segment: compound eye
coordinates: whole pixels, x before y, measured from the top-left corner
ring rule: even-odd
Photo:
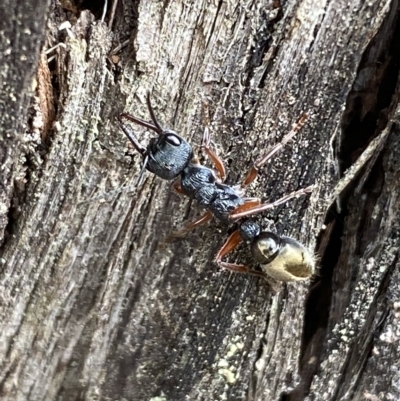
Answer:
[[[169,144],[173,146],[177,146],[177,147],[181,145],[181,140],[177,135],[171,134],[165,134],[165,141]]]

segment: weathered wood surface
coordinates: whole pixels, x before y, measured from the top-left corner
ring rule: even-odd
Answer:
[[[79,13],[71,4],[68,11],[53,3],[47,24],[40,24],[47,38],[45,49],[62,44],[46,56],[52,61],[40,64],[37,92],[30,110],[21,111],[27,130],[14,123],[7,148],[23,139],[22,157],[6,159],[19,174],[14,180],[14,193],[5,192],[8,217],[2,249],[1,288],[0,393],[3,400],[393,400],[400,399],[399,337],[400,302],[399,245],[399,126],[389,121],[399,118],[398,90],[400,29],[398,1],[306,1],[188,2],[118,2],[114,21],[101,24],[102,9]],[[310,113],[310,120],[294,142],[265,167],[250,193],[273,199],[298,188],[316,184],[311,197],[297,200],[262,216],[277,232],[298,238],[320,254],[320,271],[313,283],[280,285],[275,293],[263,280],[218,270],[211,261],[229,233],[222,224],[212,224],[175,243],[164,243],[169,233],[201,214],[201,209],[170,192],[170,184],[148,174],[140,190],[115,190],[136,183],[141,161],[117,127],[115,116],[125,110],[148,120],[144,97],[150,87],[159,120],[193,142],[199,144],[209,111],[213,140],[229,166],[229,182],[238,182],[258,155],[280,140],[305,110]],[[231,258],[250,261],[245,247]],[[19,95],[24,96],[33,85],[29,75]],[[145,141],[153,135],[135,127]],[[57,30],[64,21],[71,22],[71,29]],[[12,47],[16,58],[23,49]]]
[[[29,2],[4,0],[0,5],[1,20],[0,25],[0,56],[2,67],[0,75],[0,124],[1,128],[0,141],[0,160],[1,170],[0,193],[0,241],[3,240],[4,229],[7,224],[10,206],[14,185],[18,186],[18,181],[24,181],[26,161],[22,149],[24,142],[22,138],[23,122],[27,115],[27,111],[34,84],[34,75],[37,69],[37,62],[40,49],[44,43],[45,33],[43,26],[46,20],[47,0],[34,0]],[[31,18],[34,12],[36,18]]]

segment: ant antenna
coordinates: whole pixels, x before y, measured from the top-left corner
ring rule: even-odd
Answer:
[[[121,128],[135,148],[141,155],[143,158],[143,164],[137,181],[134,187],[138,187],[142,184],[143,180],[144,173],[146,169],[149,158],[149,156],[147,150],[140,144],[135,135],[133,130],[131,128],[124,124],[122,117],[126,117],[126,115],[122,114],[118,115],[118,120]]]
[[[150,123],[139,118],[126,113],[123,113],[118,116],[121,126],[124,132],[125,132],[136,148],[135,144],[128,133],[127,133],[122,124],[122,117],[128,120],[138,124],[154,131],[159,135],[163,135],[164,132],[157,120],[155,116],[154,111],[151,104],[150,95],[151,97],[150,91],[147,91],[146,101],[148,109],[150,113],[153,124]],[[135,138],[136,142],[137,144],[137,140]]]
[[[147,154],[144,156],[142,168],[139,175],[138,179],[135,185],[135,187],[139,187],[142,185],[144,174],[146,170],[147,164],[149,159],[149,155]]]
[[[140,144],[135,135],[133,130],[131,128],[124,124],[122,118],[126,118],[130,120],[130,116],[124,113],[117,116],[119,123],[119,124],[122,130],[126,135],[136,150],[138,152],[143,156],[145,156],[146,152],[146,148],[145,148]]]
[[[159,124],[155,116],[154,111],[151,104],[151,94],[149,90],[147,92],[147,105],[153,122],[155,127],[158,129],[157,133],[161,135],[163,132],[163,130]]]

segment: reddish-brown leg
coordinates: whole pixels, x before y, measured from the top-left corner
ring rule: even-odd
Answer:
[[[213,216],[212,212],[208,211],[205,214],[195,221],[189,224],[181,230],[173,232],[168,238],[168,239],[175,238],[180,238],[184,236],[190,231],[200,226],[205,224],[213,218]]]
[[[181,195],[185,195],[185,193],[182,188],[181,185],[181,181],[179,177],[173,184],[172,187],[175,192]]]
[[[218,172],[222,182],[224,182],[226,178],[226,170],[223,162],[221,158],[211,149],[210,144],[210,137],[208,127],[206,127],[204,131],[203,139],[202,143],[201,148],[210,158],[214,164]]]
[[[236,208],[231,214],[232,215],[233,214],[242,213],[252,209],[262,204],[262,203],[261,199],[257,198],[249,198],[251,199],[246,199],[244,204]]]
[[[312,192],[313,186],[310,186],[293,192],[281,198],[274,202],[270,203],[265,203],[258,206],[253,207],[246,210],[237,212],[237,208],[230,216],[231,219],[234,220],[244,217],[254,215],[269,209],[271,209],[277,206],[285,203],[289,200],[293,198],[305,195]]]
[[[241,243],[242,239],[240,235],[239,230],[237,230],[232,233],[218,253],[215,259],[215,261],[219,266],[236,272],[249,274],[265,278],[265,275],[261,272],[250,269],[247,266],[239,264],[230,263],[222,261],[223,258],[234,249]]]
[[[298,122],[288,134],[284,136],[283,140],[275,146],[255,162],[253,166],[248,174],[245,179],[242,185],[244,187],[252,183],[256,178],[259,171],[265,163],[269,160],[287,144],[300,130],[305,124],[308,118],[308,114],[304,113]]]

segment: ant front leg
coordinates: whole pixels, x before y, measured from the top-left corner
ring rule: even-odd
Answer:
[[[260,277],[266,278],[265,274],[259,271],[253,270],[244,265],[225,262],[221,260],[229,253],[237,247],[242,241],[239,230],[237,230],[232,233],[218,253],[215,259],[215,263],[219,266],[226,269],[240,273],[243,273]]]
[[[260,169],[264,166],[267,161],[269,160],[285,146],[300,130],[305,124],[308,119],[308,114],[304,113],[298,122],[287,135],[285,135],[282,141],[257,160],[256,161],[243,182],[241,187],[245,187],[252,183],[256,178]]]

